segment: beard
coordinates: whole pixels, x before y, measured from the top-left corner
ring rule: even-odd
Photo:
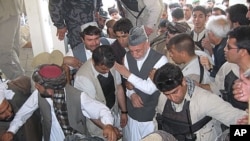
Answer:
[[[43,92],[45,93],[40,93],[41,97],[44,98],[51,98],[52,96],[51,95],[46,92],[48,91]]]

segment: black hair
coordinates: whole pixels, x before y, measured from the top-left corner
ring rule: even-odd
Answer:
[[[183,74],[181,70],[177,65],[171,63],[167,63],[161,67],[160,68],[156,70],[153,80],[153,81],[158,89],[162,92],[169,91],[173,89],[182,84],[183,78],[184,78]]]
[[[248,52],[250,56],[250,27],[245,25],[246,26],[240,26],[235,28],[228,32],[228,38],[235,38],[236,40],[236,44],[239,49],[246,49]]]
[[[213,9],[214,8],[209,7],[205,8],[206,10],[206,15],[208,16],[209,13],[212,13]]]
[[[194,56],[195,54],[195,44],[192,38],[189,34],[183,33],[181,33],[171,38],[168,43],[167,48],[167,49],[171,49],[174,45],[177,51],[183,51],[187,52],[190,56]]]
[[[200,12],[204,13],[205,17],[207,15],[207,11],[205,7],[203,6],[197,5],[199,6],[195,6],[192,11],[192,13],[196,11],[202,11]]]
[[[83,40],[85,36],[86,35],[97,35],[101,36],[101,31],[102,33],[101,29],[95,26],[90,26],[92,25],[89,26],[83,30],[80,34],[80,35],[82,38]]]
[[[169,5],[169,9],[173,9],[176,8],[181,7],[179,3],[172,3],[170,4]]]
[[[182,8],[175,8],[172,12],[171,14],[173,18],[175,18],[179,20],[184,18],[184,13]]]
[[[162,28],[167,27],[167,23],[169,23],[169,20],[168,19],[165,19],[161,20],[158,26],[158,28]]]
[[[93,49],[92,58],[93,60],[95,65],[104,65],[109,68],[112,68],[114,64],[116,59],[114,53],[114,52],[111,46],[109,45],[102,45],[98,47],[94,50]]]
[[[114,33],[119,32],[129,33],[130,30],[133,26],[132,22],[128,19],[126,18],[122,18],[120,19],[114,24],[113,29]]]
[[[247,5],[246,7],[244,4],[236,4],[231,6],[230,6],[227,11],[229,15],[229,18],[232,23],[238,22],[241,25],[249,25],[249,21],[246,17],[246,15],[248,11]]]
[[[188,9],[189,7],[192,12],[193,8],[192,4],[185,4],[184,6],[188,7]]]

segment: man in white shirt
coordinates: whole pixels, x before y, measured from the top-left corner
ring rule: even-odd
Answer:
[[[96,22],[90,22],[81,26],[81,29],[82,31],[79,36],[81,36],[82,41],[81,45],[69,50],[64,58],[64,64],[66,64],[76,69],[79,69],[82,64],[90,58],[92,57],[92,51],[96,48],[101,45],[111,45],[109,44],[113,43],[114,39],[110,39],[102,37],[101,36],[101,30],[98,26]]]
[[[121,130],[125,126],[127,122],[127,111],[125,99],[125,95],[121,83],[121,76],[113,67],[116,59],[113,50],[111,46],[105,45],[101,45],[94,50],[91,58],[85,63],[81,67],[76,74],[74,85],[76,88],[85,92],[92,98],[97,100],[106,105],[112,112],[115,122],[114,126]],[[89,131],[91,135],[102,137],[102,130],[96,125],[91,121],[87,120],[87,126]]]
[[[64,70],[59,66],[55,64],[44,64],[37,66],[33,74],[32,78],[35,83],[35,87],[36,89],[19,110],[11,123],[9,128],[7,132],[5,132],[1,139],[4,141],[9,141],[13,139],[13,136],[32,114],[35,110],[39,108],[41,114],[43,130],[43,139],[46,141],[64,141],[64,139],[74,136],[81,138],[85,137],[88,138],[90,137],[85,123],[86,117],[89,118],[99,120],[103,123],[102,130],[103,128],[103,135],[110,141],[116,141],[116,134],[113,127],[113,118],[109,109],[104,105],[92,99],[86,94],[71,86],[66,83],[66,76]]]
[[[82,45],[77,46],[72,49],[70,49],[66,55],[63,60],[64,64],[65,64],[70,67],[71,71],[70,73],[71,75],[72,81],[74,81],[74,76],[76,72],[81,66],[81,65],[89,59],[92,55],[92,51],[101,45],[110,45],[115,40],[109,38],[101,37],[101,30],[98,26],[96,22],[90,22],[81,26],[82,33],[81,31],[80,35],[82,39]]]
[[[129,50],[126,54],[124,58],[124,66],[117,63],[115,65],[116,70],[122,75],[126,78],[129,83],[132,84],[132,87],[127,87],[126,95],[127,95],[128,122],[125,128],[124,141],[137,141],[141,139],[145,136],[152,132],[156,129],[153,119],[155,112],[155,107],[158,101],[158,97],[160,93],[149,77],[150,72],[154,68],[158,68],[168,62],[167,58],[163,55],[150,48],[148,40],[147,35],[144,29],[144,26],[136,26],[130,30],[129,35]]]
[[[0,79],[0,137],[9,127],[11,122],[15,116],[17,112],[28,98],[31,94],[31,81],[29,77],[25,76],[20,76],[15,79],[2,82]],[[14,136],[14,141],[21,141],[23,140],[28,141],[41,140],[42,138],[41,128],[40,119],[41,121],[40,116],[37,110],[27,121]]]

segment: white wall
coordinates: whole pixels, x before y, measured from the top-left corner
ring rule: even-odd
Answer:
[[[56,37],[56,29],[51,22],[48,10],[48,1],[46,0],[24,0],[25,2],[26,12],[27,14],[30,31],[32,46],[34,56],[42,52],[50,52],[55,49],[58,49],[64,53],[65,53],[64,41],[59,41]]]

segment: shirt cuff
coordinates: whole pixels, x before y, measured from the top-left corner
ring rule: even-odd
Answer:
[[[16,134],[17,130],[17,129],[14,128],[16,127],[9,127],[8,131],[14,133],[12,134]]]
[[[135,91],[133,90],[127,90],[127,94],[126,92],[127,97],[131,99],[131,95],[135,93]]]

